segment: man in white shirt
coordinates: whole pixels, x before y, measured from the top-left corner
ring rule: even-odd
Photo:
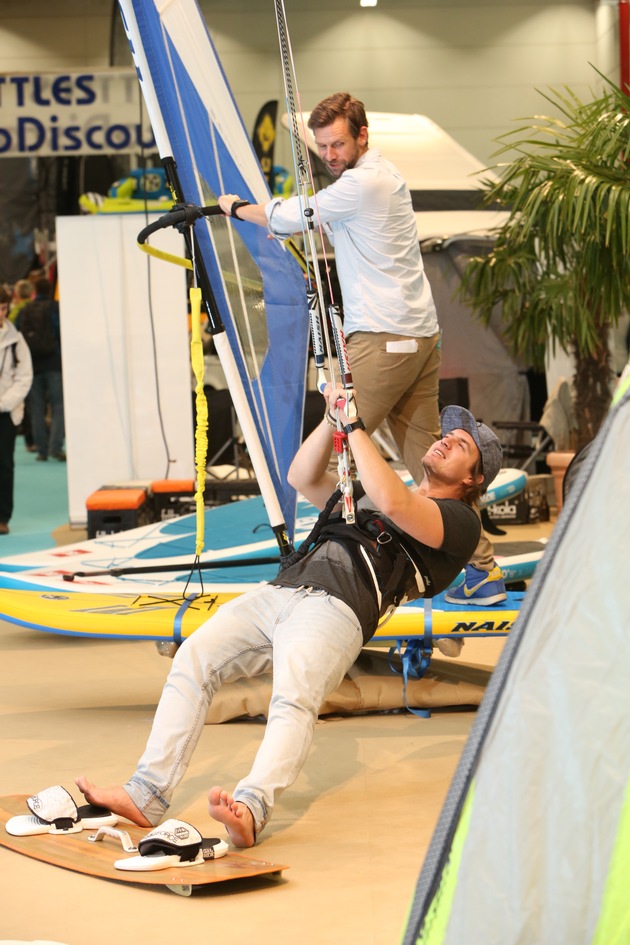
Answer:
[[[320,156],[335,181],[308,201],[334,248],[336,265],[343,301],[344,330],[353,382],[361,403],[363,419],[370,434],[386,419],[402,458],[416,483],[422,479],[424,455],[440,434],[438,389],[440,360],[440,334],[435,306],[421,256],[410,192],[399,171],[375,149],[369,149],[367,119],[363,104],[347,93],[335,93],[316,105],[308,119]],[[299,197],[275,198],[263,205],[252,205],[235,195],[222,195],[218,203],[226,215],[267,227],[271,235],[282,239],[304,229],[304,205]],[[486,605],[506,600],[505,587],[488,538],[483,534],[463,585],[449,593],[460,603]]]

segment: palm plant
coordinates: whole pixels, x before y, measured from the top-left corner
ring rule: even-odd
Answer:
[[[509,209],[509,218],[496,232],[496,243],[488,255],[471,259],[463,276],[462,291],[475,312],[487,323],[498,305],[505,328],[506,341],[513,352],[542,370],[547,353],[558,346],[574,355],[576,367],[573,382],[578,427],[575,448],[579,449],[594,437],[609,405],[612,380],[608,341],[609,330],[630,305],[630,98],[606,78],[603,94],[585,103],[568,89],[543,95],[559,114],[528,119],[532,123],[501,137],[497,156],[516,151],[513,161],[498,165],[499,179],[482,181],[483,202]]]

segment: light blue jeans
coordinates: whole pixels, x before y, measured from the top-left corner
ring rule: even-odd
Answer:
[[[182,644],[175,658],[159,703],[146,749],[125,789],[150,822],[157,825],[169,807],[173,792],[185,773],[201,733],[212,698],[221,684],[273,671],[272,695],[264,735],[251,770],[234,789],[233,798],[246,804],[253,814],[256,835],[267,824],[280,793],[295,781],[308,754],[319,709],[326,696],[336,688],[358,656],[362,646],[362,633],[357,617],[349,606],[321,590],[308,588],[296,589],[265,585],[221,606],[219,611]]]

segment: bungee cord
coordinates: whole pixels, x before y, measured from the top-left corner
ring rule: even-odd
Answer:
[[[188,225],[190,229],[189,244],[191,248],[191,264],[193,275],[193,283],[189,292],[191,315],[191,366],[196,380],[195,393],[196,422],[195,427],[195,453],[196,487],[195,495],[196,531],[195,560],[184,593],[185,594],[192,575],[196,569],[200,582],[200,590],[203,594],[203,578],[200,565],[200,558],[204,550],[205,532],[205,493],[208,445],[208,405],[204,387],[205,369],[201,324],[202,291],[197,284],[196,251],[196,242],[193,231],[194,225],[191,221]]]
[[[203,593],[202,565],[200,559],[204,549],[205,513],[204,497],[206,478],[206,463],[208,443],[208,410],[204,387],[204,371],[203,344],[201,336],[201,308],[204,294],[198,284],[198,269],[201,261],[196,256],[195,222],[206,216],[224,216],[218,204],[203,207],[181,203],[175,205],[165,214],[143,228],[136,238],[140,249],[150,255],[191,270],[193,275],[193,284],[189,292],[191,315],[191,365],[196,381],[195,392],[196,398],[195,453],[196,487],[195,495],[196,527],[195,557],[184,592],[185,597],[193,573],[197,572],[201,584],[200,592]],[[148,237],[158,230],[172,226],[185,234],[191,258],[180,257],[161,251],[147,243]],[[283,531],[274,526],[274,534],[279,545],[280,559],[294,550],[283,525]]]
[[[196,487],[195,497],[196,517],[196,533],[195,560],[198,560],[204,549],[204,541],[205,511],[204,498],[206,478],[206,461],[208,445],[208,408],[204,388],[204,367],[203,344],[201,336],[201,307],[202,295],[199,287],[193,286],[190,290],[191,318],[191,364],[196,381],[195,391],[196,401],[195,449]]]
[[[317,387],[322,393],[328,381],[325,370],[327,357],[331,384],[336,383],[333,357],[327,323],[322,314],[326,307],[315,239],[316,220],[327,277],[330,302],[328,310],[341,384],[345,392],[345,413],[351,421],[357,417],[352,378],[339,307],[335,302],[326,253],[323,230],[319,216],[308,147],[304,145],[307,135],[298,90],[294,63],[283,0],[274,0],[279,43],[297,194],[301,210],[301,227],[307,284],[307,296],[310,328],[317,379]],[[339,488],[342,494],[344,519],[351,524],[355,519],[350,453],[346,434],[337,415],[337,430],[333,440],[338,459]]]
[[[218,206],[204,207],[175,205],[168,213],[144,228],[138,235],[137,240],[139,248],[151,255],[171,263],[184,266],[192,271],[193,281],[189,291],[191,318],[191,336],[190,347],[191,367],[196,381],[195,392],[195,454],[196,488],[194,496],[196,521],[195,556],[183,594],[184,599],[192,576],[197,570],[201,586],[199,591],[203,594],[203,580],[200,567],[200,557],[204,551],[205,529],[205,503],[206,463],[208,444],[208,408],[204,388],[204,377],[205,371],[201,325],[202,292],[197,283],[196,244],[194,233],[194,222],[201,217],[220,213]],[[149,245],[146,241],[150,234],[166,226],[175,226],[181,231],[188,229],[188,244],[192,259],[174,256]]]

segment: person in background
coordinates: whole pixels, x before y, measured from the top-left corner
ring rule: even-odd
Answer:
[[[386,419],[404,463],[416,482],[422,479],[424,454],[440,434],[439,413],[440,332],[432,292],[424,270],[410,192],[399,170],[368,144],[368,123],[364,104],[345,91],[329,96],[314,107],[308,119],[320,157],[335,181],[310,200],[317,220],[332,243],[343,302],[344,331],[354,387],[361,402],[367,431],[372,434]],[[217,199],[224,214],[266,227],[272,236],[283,239],[303,230],[304,215],[300,197],[275,198],[263,205],[253,205],[230,193]],[[484,606],[507,599],[502,572],[495,562],[492,545],[482,531],[477,550],[466,570],[465,581],[452,593],[460,604]]]
[[[12,300],[9,311],[9,319],[15,324],[20,312],[25,305],[34,298],[35,293],[33,281],[29,279],[22,279],[17,281],[13,287],[12,294]],[[28,410],[25,410],[23,419],[18,432],[23,435],[26,448],[28,452],[37,452],[37,448],[34,444]]]
[[[52,287],[47,278],[37,278],[34,283],[35,297],[24,305],[17,316],[16,325],[23,335],[29,347],[33,363],[33,383],[27,400],[27,404],[33,439],[37,452],[36,460],[47,461],[49,456],[61,461],[67,460],[64,448],[65,431],[62,374],[59,308],[58,303],[52,297]],[[47,410],[50,409],[50,427],[47,422]]]
[[[32,300],[35,295],[34,285],[29,279],[21,279],[16,282],[13,288],[12,299],[9,314],[9,319],[14,323],[16,323],[19,313],[26,303]]]
[[[14,490],[14,458],[17,429],[24,415],[24,403],[31,386],[33,375],[30,351],[22,335],[8,318],[8,314],[11,297],[4,289],[0,289],[0,535],[9,534],[9,522],[13,514]]]

